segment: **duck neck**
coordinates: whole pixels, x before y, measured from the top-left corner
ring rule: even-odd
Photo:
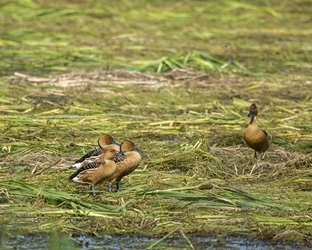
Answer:
[[[250,124],[252,124],[255,120],[256,122],[256,116],[251,116]]]
[[[112,161],[110,159],[106,159],[104,160],[105,164],[108,164]]]

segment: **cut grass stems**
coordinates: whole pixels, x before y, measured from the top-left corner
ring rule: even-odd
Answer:
[[[237,61],[232,59],[225,61],[218,59],[210,55],[196,51],[187,53],[186,55],[178,55],[174,57],[166,57],[150,62],[142,61],[133,63],[138,66],[131,66],[130,69],[135,70],[143,71],[166,72],[178,68],[192,68],[199,71],[202,71],[208,74],[215,73],[220,75],[225,74],[236,75],[238,74],[255,76],[260,74],[252,72],[247,69]]]
[[[57,1],[11,0],[0,3],[1,25],[0,96],[0,225],[6,234],[43,233],[54,231],[69,234],[132,234],[164,237],[154,248],[160,247],[165,237],[173,237],[178,234],[188,242],[188,247],[193,248],[186,236],[199,234],[206,235],[240,235],[282,240],[295,239],[302,240],[311,238],[312,163],[311,82],[311,26],[309,21],[312,11],[309,1],[211,1],[136,1]],[[118,143],[125,139],[133,140],[143,152],[141,167],[121,181],[121,193],[107,193],[106,183],[97,187],[97,197],[90,197],[88,187],[78,187],[67,181],[72,172],[68,168],[75,160],[97,146],[97,140],[102,133],[112,134]],[[247,174],[255,163],[252,150],[245,145],[242,135],[249,121],[247,116],[248,106],[254,102],[259,106],[258,126],[268,132],[271,144],[265,158],[251,176]],[[214,189],[197,189],[202,185],[213,185]]]

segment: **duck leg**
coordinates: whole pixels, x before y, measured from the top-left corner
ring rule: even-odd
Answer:
[[[263,152],[260,157],[259,160],[263,160],[265,157],[265,152]]]
[[[112,190],[112,182],[109,182],[108,187],[108,192],[110,192],[111,194]]]
[[[90,185],[90,191],[91,189],[90,195],[91,195],[95,196],[96,195],[95,191],[95,187],[92,185]]]
[[[263,152],[259,158],[259,160],[258,158],[255,165],[254,163],[254,167],[253,165],[251,172],[249,174],[251,175],[256,167],[257,169],[258,167],[258,162],[263,160],[265,155],[265,152]],[[255,152],[255,157],[256,155],[256,150]]]
[[[120,188],[119,181],[116,181],[116,192],[120,192]]]
[[[256,167],[258,167],[258,162],[264,159],[265,155],[265,152],[262,152],[259,158],[256,162],[255,166],[254,164],[251,171],[249,174],[251,175]],[[257,159],[257,153],[258,152],[254,151],[254,157]]]

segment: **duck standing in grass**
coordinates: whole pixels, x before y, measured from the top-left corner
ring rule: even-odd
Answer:
[[[120,152],[114,159],[116,163],[116,169],[113,175],[108,178],[109,183],[108,187],[108,191],[112,193],[112,182],[116,181],[116,192],[120,192],[120,188],[119,183],[123,177],[129,174],[135,170],[139,165],[142,159],[140,150],[136,148],[135,144],[131,141],[129,140],[125,140],[121,143],[120,148]]]
[[[260,156],[259,160],[263,160],[266,152],[270,145],[268,140],[268,136],[266,132],[258,127],[256,120],[256,116],[258,115],[258,110],[257,105],[253,103],[250,107],[249,114],[248,112],[248,117],[252,117],[251,118],[250,122],[246,130],[244,135],[244,139],[248,146],[253,149],[255,150],[254,155],[255,158],[257,158],[257,152],[259,152]],[[251,174],[257,164],[253,166],[253,167],[250,173]]]
[[[116,156],[116,152],[114,145],[107,145],[100,156],[98,161],[92,162],[81,167],[73,174],[69,178],[69,180],[78,183],[85,185],[89,185],[91,190],[91,194],[95,195],[95,185],[102,182],[110,177],[115,173],[116,169],[116,163],[112,159]]]
[[[75,162],[70,168],[71,169],[78,169],[84,165],[94,161],[93,157],[96,157],[103,153],[103,149],[104,149],[109,145],[114,145],[115,150],[118,151],[120,145],[115,142],[112,136],[111,136],[107,134],[102,134],[98,140],[98,142],[99,148],[97,148],[89,152]]]

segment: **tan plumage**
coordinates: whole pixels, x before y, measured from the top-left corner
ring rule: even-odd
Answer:
[[[99,148],[97,148],[89,152],[76,161],[70,168],[71,169],[78,169],[83,166],[87,164],[92,162],[97,161],[98,156],[103,153],[103,149],[104,149],[109,145],[113,145],[112,149],[113,147],[117,152],[119,149],[120,145],[115,142],[112,136],[111,136],[107,134],[102,134],[98,140],[98,142]]]
[[[116,143],[112,136],[111,136],[107,134],[103,134],[99,137],[98,142],[98,144],[100,148],[105,149],[106,146],[110,145],[114,145],[115,146],[110,148],[114,148],[117,152],[119,149],[120,145]]]
[[[116,180],[116,192],[120,191],[119,184],[119,183],[123,177],[129,174],[135,170],[139,165],[141,161],[142,158],[139,152],[141,152],[142,151],[138,150],[133,142],[128,140],[124,140],[121,144],[120,146],[120,150],[122,153],[118,156],[119,160],[116,165],[116,169],[114,174],[110,177],[108,179],[109,183],[109,187],[108,188],[110,193],[112,190],[112,182]]]
[[[268,138],[266,131],[263,130],[259,128],[256,121],[256,117],[258,114],[258,109],[255,103],[250,106],[250,110],[248,116],[252,118],[251,119],[249,124],[246,130],[244,135],[244,139],[248,146],[253,149],[255,150],[254,156],[256,159],[258,151],[260,154],[260,160],[263,160],[264,158],[265,153],[269,147],[270,146]]]
[[[116,169],[116,163],[112,159],[116,156],[116,151],[113,145],[108,145],[103,151],[103,152],[100,156],[98,161],[92,162],[81,167],[75,173],[70,176],[69,180],[78,183],[86,185],[90,185],[92,195],[95,195],[95,185],[102,182],[110,177],[115,173]]]

